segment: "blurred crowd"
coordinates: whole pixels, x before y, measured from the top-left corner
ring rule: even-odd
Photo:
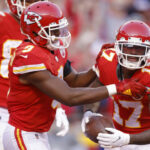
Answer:
[[[128,20],[135,19],[141,20],[145,22],[150,25],[150,0],[50,0],[59,5],[62,9],[69,22],[69,27],[72,35],[72,39],[70,47],[68,49],[69,55],[69,59],[72,63],[72,66],[78,71],[82,71],[86,70],[94,64],[97,55],[103,43],[107,43],[114,42],[116,33],[120,25]],[[58,129],[53,126],[52,132],[50,135],[50,141],[53,150],[103,150],[86,138],[84,136],[81,132],[80,123],[82,116],[82,107],[78,107],[70,108],[64,106],[70,122],[70,132],[64,137],[57,137],[55,134]],[[108,115],[107,110],[111,113],[110,109],[111,105],[108,105],[108,100],[105,100],[101,105],[99,110],[104,113]],[[0,11],[8,11],[7,7],[4,0],[0,0]]]

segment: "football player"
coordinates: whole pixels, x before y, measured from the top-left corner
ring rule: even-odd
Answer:
[[[122,93],[130,88],[132,95],[140,96],[145,94],[146,88],[141,84],[133,80],[121,82],[118,84],[113,84],[97,88],[70,88],[79,86],[83,87],[89,85],[96,76],[95,72],[91,70],[85,73],[77,74],[71,67],[70,63],[67,59],[67,52],[66,48],[70,45],[71,35],[67,28],[68,24],[67,20],[58,6],[50,2],[36,2],[25,9],[21,17],[21,28],[23,33],[29,37],[27,38],[14,52],[9,63],[10,89],[8,95],[8,108],[10,115],[9,120],[9,124],[4,133],[3,140],[5,150],[16,150],[20,149],[41,150],[49,150],[50,148],[48,141],[47,134],[55,117],[57,102],[55,99],[64,104],[70,106],[72,106],[95,102],[114,94],[118,93]]]
[[[21,34],[19,21],[20,19],[21,14],[23,11],[25,7],[34,2],[38,1],[40,0],[6,0],[6,2],[8,5],[10,12],[8,13],[4,12],[0,12],[0,56],[0,87],[1,91],[0,94],[0,149],[3,150],[2,141],[2,135],[6,125],[8,121],[9,114],[8,114],[6,101],[7,99],[7,93],[9,88],[8,73],[8,64],[12,54],[13,54],[14,48],[18,47],[22,42],[25,36]]]
[[[21,34],[20,29],[19,21],[19,17],[18,13],[22,11],[22,7],[24,6],[20,5],[20,11],[16,11],[18,10],[17,3],[15,1],[11,0],[7,0],[6,2],[7,2],[9,7],[12,12],[8,13],[4,12],[0,12],[0,54],[0,90],[1,88],[0,97],[0,149],[3,150],[2,139],[3,132],[5,128],[8,121],[9,116],[7,108],[6,99],[7,101],[7,93],[9,88],[8,71],[8,64],[14,49],[15,48],[19,46],[24,38],[24,35]],[[17,4],[15,5],[14,5],[15,3]]]
[[[98,138],[100,146],[106,149],[117,150],[146,150],[150,149],[150,114],[149,103],[150,97],[149,93],[150,81],[150,69],[149,65],[150,47],[150,27],[142,21],[134,20],[130,20],[132,21],[127,22],[120,27],[117,34],[116,39],[115,46],[107,44],[105,48],[102,53],[98,55],[97,60],[95,67],[101,84],[105,85],[113,83],[117,83],[125,79],[132,79],[137,80],[141,83],[147,88],[147,92],[144,96],[122,95],[116,95],[112,96],[114,105],[113,110],[113,115],[112,117],[115,129],[109,128],[105,129],[113,134],[99,133]],[[92,115],[92,112],[89,113]],[[107,68],[111,68],[108,70]]]

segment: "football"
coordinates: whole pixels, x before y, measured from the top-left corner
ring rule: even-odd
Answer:
[[[103,116],[94,116],[90,117],[89,121],[86,125],[85,130],[85,135],[94,142],[97,143],[98,143],[97,137],[98,133],[106,133],[108,132],[104,129],[107,127],[109,127],[113,128],[113,125],[111,119]]]

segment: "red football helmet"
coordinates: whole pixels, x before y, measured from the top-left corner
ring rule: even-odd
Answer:
[[[21,28],[24,34],[28,36],[30,40],[36,44],[40,45],[38,46],[46,47],[51,50],[59,49],[63,48],[67,48],[69,46],[71,38],[71,35],[67,28],[68,24],[67,20],[63,15],[61,10],[56,4],[49,2],[37,2],[33,4],[32,4],[22,13],[21,20]]]
[[[39,0],[6,0],[6,2],[8,5],[11,12],[15,15],[20,18],[21,15],[26,6],[26,3],[29,3],[30,4],[34,2],[41,1]],[[44,0],[47,1],[49,0]]]
[[[118,31],[116,38],[116,41],[115,46],[118,57],[118,60],[119,64],[129,69],[135,70],[133,69],[138,69],[142,68],[147,65],[150,52],[150,28],[148,25],[141,21],[135,20],[131,20],[133,21],[129,21],[122,25]]]

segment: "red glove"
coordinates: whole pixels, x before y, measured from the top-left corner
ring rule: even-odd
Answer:
[[[118,94],[122,94],[131,96],[137,99],[138,99],[144,96],[146,92],[146,90],[147,90],[145,86],[138,82],[138,80],[133,80],[125,79],[127,80],[123,80],[123,81],[118,83],[117,85],[116,83],[117,92]]]

